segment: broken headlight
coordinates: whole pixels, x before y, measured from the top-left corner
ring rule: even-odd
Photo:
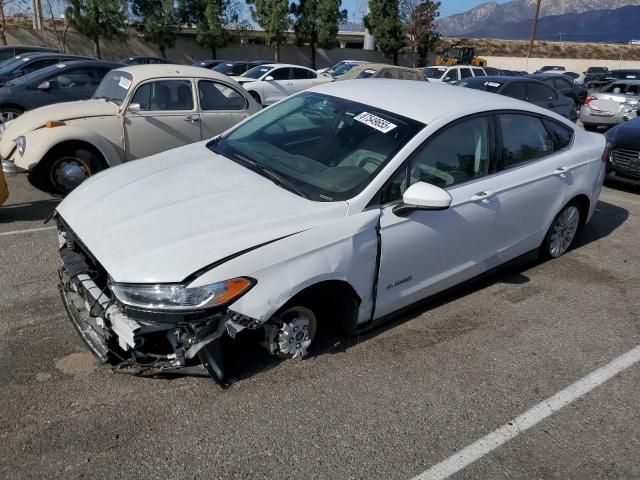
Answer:
[[[245,277],[240,277],[220,282],[196,287],[179,284],[111,284],[111,290],[118,300],[126,305],[142,309],[159,310],[191,310],[219,306],[225,304],[238,297],[250,289],[256,282],[252,279]]]

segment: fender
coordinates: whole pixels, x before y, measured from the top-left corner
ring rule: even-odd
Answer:
[[[25,154],[21,155],[16,151],[13,156],[16,166],[28,170],[32,170],[46,155],[53,148],[61,143],[68,141],[79,141],[88,143],[98,150],[102,155],[109,166],[117,165],[123,162],[123,157],[122,150],[118,148],[97,132],[74,125],[65,125],[52,128],[41,128],[30,132],[24,135],[26,139],[26,147]]]

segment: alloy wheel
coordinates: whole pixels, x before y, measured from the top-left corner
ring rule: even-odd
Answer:
[[[579,226],[580,218],[580,211],[576,206],[572,205],[561,212],[556,219],[551,231],[549,239],[549,253],[551,257],[556,258],[564,254],[570,247],[576,235]]]
[[[297,306],[285,311],[280,317],[282,321],[276,340],[279,356],[286,358],[299,359],[305,356],[315,336],[317,324],[315,314],[309,309],[305,307]]]

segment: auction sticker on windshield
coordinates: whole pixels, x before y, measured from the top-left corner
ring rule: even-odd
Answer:
[[[353,118],[355,120],[371,127],[383,133],[388,133],[398,126],[382,118],[367,112],[363,112]]]
[[[126,90],[128,90],[131,84],[131,80],[124,77],[120,77],[118,85]]]

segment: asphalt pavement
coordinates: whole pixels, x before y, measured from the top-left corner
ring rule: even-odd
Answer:
[[[435,302],[422,305],[398,319],[359,338],[331,337],[314,356],[301,361],[276,362],[244,345],[237,358],[237,382],[224,391],[208,378],[143,379],[116,373],[96,365],[67,319],[56,289],[58,260],[55,231],[42,223],[58,201],[31,188],[22,174],[8,179],[11,197],[0,213],[0,478],[45,478],[360,479],[409,480],[451,456],[640,344],[640,189],[605,187],[592,222],[585,227],[576,247],[561,259],[511,268]],[[636,363],[450,476],[455,479],[640,479],[640,363]]]

